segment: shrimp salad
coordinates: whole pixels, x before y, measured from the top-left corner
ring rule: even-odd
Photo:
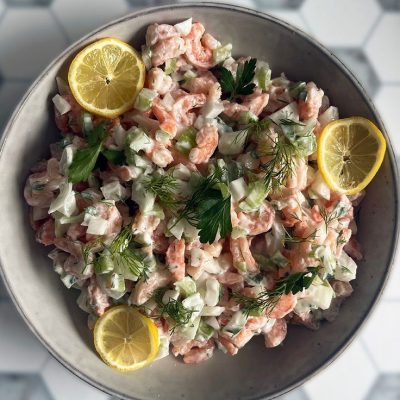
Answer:
[[[344,299],[352,293],[351,281],[356,277],[356,261],[362,258],[354,216],[364,193],[348,196],[331,191],[318,171],[316,156],[318,135],[328,123],[339,118],[339,111],[314,82],[292,82],[283,74],[273,77],[268,62],[249,57],[233,58],[231,43],[222,43],[207,32],[202,24],[189,19],[175,25],[153,24],[148,27],[141,57],[146,68],[145,84],[138,94],[133,108],[113,120],[88,113],[78,105],[64,80],[57,78],[59,93],[53,98],[56,123],[62,138],[50,146],[51,158],[36,163],[26,181],[24,196],[30,208],[30,220],[39,244],[56,247],[48,254],[65,287],[79,289],[78,306],[88,314],[89,328],[109,308],[118,304],[131,304],[153,320],[159,331],[159,359],[167,355],[182,356],[185,363],[197,363],[211,358],[215,349],[234,355],[255,336],[263,334],[267,348],[279,346],[285,338],[288,324],[297,324],[315,330],[323,320],[333,321]]]

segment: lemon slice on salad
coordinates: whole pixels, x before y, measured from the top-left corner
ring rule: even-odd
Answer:
[[[323,130],[318,141],[318,166],[325,181],[332,190],[349,195],[358,193],[368,185],[376,174],[380,167],[383,161],[386,148],[386,142],[384,136],[377,126],[367,119],[362,117],[351,117],[330,122]]]
[[[120,305],[110,309],[101,316],[97,321],[94,330],[94,341],[95,347],[100,356],[106,364],[120,371],[133,371],[146,366],[152,362],[157,354],[159,345],[158,331],[153,321],[143,315],[133,307],[125,305]]]
[[[85,109],[92,113],[108,118],[114,118],[122,114],[131,108],[139,91],[143,88],[145,76],[145,67],[139,54],[128,44],[118,39],[109,37],[97,41],[89,45],[79,52],[71,63],[68,74],[69,85],[72,93],[78,103]]]

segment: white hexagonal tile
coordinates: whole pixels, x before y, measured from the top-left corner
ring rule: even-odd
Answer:
[[[274,8],[281,9],[288,9],[286,8],[296,9],[300,7],[304,0],[255,0],[256,3],[258,8],[270,9]]]
[[[6,13],[0,24],[0,70],[5,78],[19,78],[23,79],[34,78],[47,66],[52,59],[66,47],[67,41],[61,32],[53,17],[46,8],[9,8]]]
[[[311,400],[336,400],[341,399],[362,400],[368,392],[377,374],[377,372],[360,343],[357,341],[352,343],[338,359],[304,385],[305,390]],[[360,384],[360,379],[362,379],[362,384]]]
[[[398,316],[400,305],[400,301],[381,301],[377,308],[372,315],[362,333],[362,339],[364,344],[368,350],[371,357],[381,372],[394,373],[400,372],[400,364],[399,360],[400,350],[400,341],[399,336],[400,324]]]
[[[383,299],[393,301],[399,301],[399,308],[400,306],[400,294],[399,290],[400,286],[400,252],[397,251],[393,266],[386,285],[383,295]],[[399,94],[400,96],[400,89]]]
[[[400,85],[383,85],[380,89],[375,97],[375,103],[382,117],[385,124],[391,140],[395,153],[399,155],[400,153],[400,134],[399,136],[400,127],[398,106],[398,102],[400,98]]]
[[[265,12],[285,21],[302,30],[309,33],[309,29],[304,20],[301,14],[297,11],[282,9],[274,9],[264,8],[260,7],[259,9],[264,12]]]
[[[43,379],[47,387],[55,400],[69,400],[73,399],[92,400],[106,400],[110,399],[110,396],[102,392],[83,381],[71,373],[53,358],[51,358],[46,364],[41,373]]]
[[[345,46],[352,47],[361,45],[365,39],[374,22],[378,18],[381,11],[375,0],[336,0],[332,1],[310,0],[306,0],[301,9],[301,11],[305,18],[313,34],[327,46]]]
[[[92,30],[110,21],[127,13],[129,9],[127,2],[124,0],[67,0],[53,0],[52,9],[60,22],[63,26],[71,40],[75,41]]]
[[[379,77],[382,82],[400,82],[400,58],[398,53],[395,49],[395,42],[400,36],[400,13],[384,13],[383,17],[382,17],[368,40],[366,47],[366,52],[372,65],[375,69]]]
[[[11,302],[1,302],[0,305],[0,361],[0,372],[16,373],[39,372],[41,369],[50,355],[29,330],[18,314]]]
[[[1,133],[5,124],[10,117],[16,105],[20,100],[27,89],[29,85],[27,82],[15,82],[5,81],[0,87],[0,105],[1,103],[0,112],[0,131]]]
[[[224,0],[214,0],[215,3],[228,3],[234,5],[242,6],[248,8],[253,8],[253,9],[257,8],[257,7],[256,3],[252,0],[232,0],[228,1]],[[175,2],[172,3],[180,3],[193,2],[193,0],[179,0]]]

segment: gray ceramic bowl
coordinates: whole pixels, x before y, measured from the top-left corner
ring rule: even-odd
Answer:
[[[300,327],[291,327],[287,339],[282,347],[270,350],[265,349],[261,337],[254,340],[233,358],[220,352],[209,361],[199,365],[187,366],[171,357],[155,363],[150,367],[131,374],[124,374],[113,371],[100,361],[93,348],[91,334],[86,327],[85,317],[75,304],[77,291],[67,291],[51,268],[51,264],[46,255],[49,250],[37,244],[28,222],[28,211],[22,196],[23,185],[30,167],[41,157],[48,155],[48,146],[57,136],[50,99],[55,92],[55,76],[64,74],[73,55],[86,44],[106,36],[116,36],[139,47],[143,42],[146,25],[155,22],[175,22],[191,16],[205,23],[207,29],[223,41],[233,43],[235,55],[250,55],[269,62],[275,75],[283,71],[293,80],[313,80],[326,91],[333,103],[339,107],[341,116],[360,115],[375,121],[384,130],[382,123],[371,102],[356,79],[330,52],[298,30],[272,17],[238,7],[208,3],[171,6],[138,12],[106,25],[73,45],[54,61],[32,86],[17,108],[6,128],[2,143],[0,163],[0,227],[0,253],[3,278],[18,309],[33,332],[57,359],[78,376],[97,387],[116,396],[133,399],[257,399],[276,396],[298,385],[332,361],[346,346],[355,335],[382,291],[392,260],[397,239],[397,183],[395,160],[390,145],[381,170],[369,187],[359,217],[359,238],[365,251],[365,261],[361,262],[353,296],[345,303],[337,320],[332,323],[325,323],[319,331],[312,332]]]

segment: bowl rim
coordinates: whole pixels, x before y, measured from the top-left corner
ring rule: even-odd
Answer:
[[[393,268],[399,236],[399,174],[396,157],[387,131],[378,111],[361,83],[349,68],[332,52],[316,39],[300,29],[285,21],[275,16],[246,7],[209,1],[192,1],[186,3],[157,6],[141,9],[112,20],[95,29],[72,43],[63,51],[55,57],[29,87],[15,108],[3,130],[0,140],[0,159],[2,156],[4,147],[11,129],[21,110],[35,88],[49,73],[53,66],[80,48],[85,41],[106,29],[126,21],[162,10],[187,9],[193,7],[202,7],[233,11],[241,14],[245,14],[277,24],[295,33],[316,47],[326,57],[335,63],[342,73],[348,77],[359,92],[371,110],[387,141],[387,153],[394,177],[395,211],[395,234],[391,242],[391,255],[379,291],[373,299],[370,307],[362,319],[355,325],[350,333],[336,349],[319,365],[310,373],[299,376],[294,383],[273,394],[269,398],[275,398],[291,391],[313,377],[336,360],[353,341],[372,313],[381,297]],[[127,400],[140,400],[113,389],[102,383],[91,378],[67,361],[51,346],[47,342],[36,329],[33,323],[25,313],[11,290],[5,275],[1,254],[0,255],[0,276],[13,303],[29,329],[56,360],[76,376],[92,386],[108,394]],[[254,396],[250,400],[263,400],[266,396]]]

